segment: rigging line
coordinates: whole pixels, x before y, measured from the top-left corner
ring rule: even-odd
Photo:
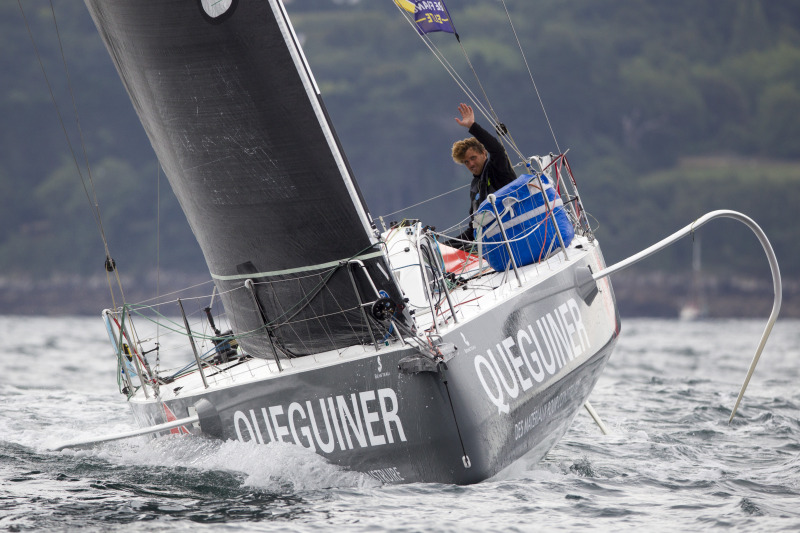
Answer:
[[[153,297],[134,303],[128,305],[132,306],[151,307],[155,307],[169,303],[173,303],[177,300],[172,300],[158,303],[147,306],[145,304],[154,300],[158,300],[159,297]],[[197,287],[211,283],[213,283],[213,280],[207,280],[185,288],[176,290],[165,294],[160,296],[169,296],[193,289]],[[230,292],[237,289],[233,289],[225,292]],[[187,300],[192,298],[186,298]]]
[[[327,337],[329,342],[337,351],[340,349],[336,344],[331,333],[331,329],[327,321],[325,315],[320,316],[315,311],[314,318],[318,320],[319,325]],[[302,286],[302,283],[298,283],[302,291],[304,296],[306,295],[305,290]],[[329,289],[328,287],[328,292],[332,292]],[[338,304],[334,297],[334,301]],[[349,326],[349,320],[348,323]]]
[[[53,104],[68,146],[71,155],[80,179],[84,192],[89,203],[93,216],[98,227],[107,257],[110,257],[99,211],[93,203],[85,182],[82,171],[70,139],[61,113],[54,94],[52,86],[49,81],[42,59],[35,42],[30,25],[26,16],[20,0],[17,1],[37,58],[45,80]],[[64,56],[62,43],[60,37],[53,7],[51,2],[51,9],[60,47],[71,95],[73,94]],[[114,293],[108,270],[107,269],[106,273],[113,306],[116,308]],[[115,268],[117,282],[124,302],[124,296],[118,273]],[[83,146],[83,138],[81,133],[81,142]],[[74,107],[74,95],[72,96]],[[86,153],[84,144],[84,155]]]
[[[432,53],[440,62],[445,69],[451,76],[457,84],[470,100],[492,124],[497,121],[489,117],[490,112],[475,94],[445,55],[435,44],[429,36],[425,35],[420,37]]]
[[[86,167],[88,177],[94,201],[92,207],[96,215],[96,220],[107,258],[111,256],[104,228],[95,186],[94,184],[85,142],[73,89],[64,51],[63,43],[60,37],[60,32],[52,0],[50,0],[51,13],[56,33],[68,88],[70,95],[78,133]],[[114,268],[117,285],[121,296],[124,302],[124,292],[118,270]],[[109,288],[112,295],[112,304],[113,302],[113,290],[109,283]],[[89,199],[90,204],[93,202]],[[81,178],[83,182],[82,174]]]
[[[414,30],[429,50],[455,82],[458,87],[462,90],[473,105],[479,109],[479,110],[490,123],[494,123],[493,119],[489,116],[489,112],[452,65],[443,54],[435,45],[429,36],[420,34],[412,18],[408,16],[400,6],[396,4],[401,14],[406,21]]]
[[[307,346],[302,335],[295,328],[295,324],[291,322],[291,319],[307,307],[314,313],[314,308],[310,306],[311,302],[309,299],[308,304],[297,310],[297,312],[287,319],[281,324],[276,325],[273,320],[272,327],[272,332],[274,335],[279,327],[286,326],[297,339],[307,353],[312,353],[312,349]],[[275,334],[275,342],[288,358],[297,357],[292,351],[285,347],[283,335],[279,338]],[[278,295],[273,292],[273,301],[277,303],[278,308],[282,311],[281,316],[285,316],[287,313]],[[303,294],[303,298],[307,299],[308,297],[302,287],[302,281],[296,280]],[[305,326],[306,331],[308,331],[308,324],[301,324]],[[316,316],[309,318],[313,320],[316,319]],[[320,293],[316,292],[313,297]],[[298,328],[302,325],[299,323]]]
[[[478,79],[478,84],[480,85],[489,106],[489,109],[482,103],[439,48],[435,44],[431,38],[426,35],[422,37],[432,54],[437,58],[459,87],[483,116],[492,126],[496,132],[500,133],[500,121],[493,109],[484,89]],[[506,128],[506,133],[500,135],[500,139],[506,143],[517,155],[523,161],[525,161],[525,156],[518,147],[510,132]],[[477,74],[473,70],[477,80]],[[466,62],[470,63],[468,57]]]
[[[552,136],[558,152],[561,153],[561,151],[557,139],[540,94],[536,85],[532,72],[525,55],[508,10],[505,0],[501,0],[507,16],[510,26],[515,38],[527,70],[544,115]]]
[[[462,91],[483,116],[495,129],[499,122],[494,116],[494,109],[488,109],[464,80],[453,65],[449,61],[442,51],[437,47],[431,38],[426,35],[421,37],[423,41],[440,63]],[[487,97],[484,90],[484,97]]]
[[[328,317],[337,316],[335,315],[340,314],[347,324],[354,336],[359,337],[359,335],[356,331],[350,319],[350,313],[362,309],[360,305],[352,308],[344,309],[333,291],[331,291],[329,286],[326,283],[325,289],[339,311],[321,315],[321,318],[325,319],[324,324],[327,325],[328,321],[327,322]],[[335,344],[331,338],[331,344],[338,350],[342,350]],[[347,269],[351,268],[348,264]],[[322,320],[319,321],[322,325]],[[367,325],[368,329],[369,325]]]
[[[382,215],[382,217],[387,217],[401,212],[421,205],[439,198],[448,195],[457,191],[465,188],[469,186],[469,184],[465,184],[456,188],[428,199],[422,201],[417,203],[400,209],[394,212]]]
[[[459,87],[467,96],[474,105],[480,109],[483,109],[483,106],[471,90],[456,71],[455,69],[433,43],[431,39],[424,35],[420,35],[412,19],[405,14],[399,6],[397,6],[406,21],[412,27],[429,50],[453,79]],[[485,115],[487,111],[483,111]]]
[[[325,273],[325,277],[315,286],[311,288],[311,295],[301,299],[286,310],[280,315],[271,320],[266,326],[270,326],[276,328],[288,323],[298,314],[311,304],[313,300],[317,297],[337,271],[350,260],[357,258],[364,252],[375,246],[371,244],[344,261],[340,261],[338,265],[332,268]],[[255,282],[254,285],[262,284],[260,282]],[[293,313],[287,317],[285,317],[289,312]],[[265,282],[271,285],[273,282]],[[278,324],[278,320],[283,321]]]
[[[472,103],[495,129],[499,132],[500,123],[498,118],[492,107],[488,97],[469,59],[457,33],[455,34],[469,65],[473,72],[487,102],[491,111],[485,107],[441,51],[436,46],[431,38],[426,34],[420,34],[412,18],[396,3],[395,3],[401,14],[418,35],[424,43]],[[525,158],[510,133],[508,132],[500,137],[507,142],[510,147],[524,162]]]
[[[490,116],[495,114],[493,109],[490,111],[479,99],[442,52],[436,46],[430,38],[426,35],[421,37],[429,50],[436,58],[477,110],[492,126],[496,132],[500,132],[499,128],[500,124],[499,120]],[[512,151],[524,162],[526,158],[517,145],[510,133],[500,135],[501,141],[507,144]]]
[[[173,321],[164,315],[157,312],[156,313],[159,317],[165,321],[160,323],[164,328],[174,333],[185,337],[188,336],[184,325]],[[231,336],[229,337],[239,339],[252,337],[252,336],[265,330],[265,326],[260,326],[260,327]],[[139,310],[132,308],[131,311],[143,319],[153,323],[157,322],[153,318],[140,312]],[[209,337],[193,330],[192,336],[198,339],[203,339],[212,338],[214,337]],[[165,324],[168,323],[175,325],[175,329],[174,329]]]
[[[438,232],[433,232],[449,238],[448,232],[453,231],[461,231],[465,224],[468,226],[471,222],[473,216],[469,215],[463,218],[459,221],[447,228]]]
[[[499,124],[491,115],[493,111],[489,111],[486,107],[474,93],[441,51],[435,45],[430,38],[423,38],[423,41],[428,47],[431,52],[437,59],[447,72],[470,101],[490,124],[496,129]],[[519,153],[514,145],[514,150]],[[519,157],[523,157],[521,153]]]
[[[400,6],[395,4],[403,17],[415,30],[425,45],[438,61],[470,101],[478,110],[493,126],[498,133],[499,122],[490,116],[490,111],[481,102],[452,65],[428,36],[419,34],[413,21],[404,11]],[[382,217],[387,217],[436,199],[456,191],[467,186],[467,185],[458,188],[388,214],[382,215]],[[505,141],[514,152],[524,161],[525,157],[514,141],[509,132],[508,134],[500,136],[501,140]],[[491,114],[495,115],[493,108]],[[486,97],[485,90],[484,97]]]
[[[414,26],[420,36],[426,43],[430,43],[429,48],[433,47],[436,51],[434,54],[446,63],[452,76],[455,75],[462,86],[462,90],[469,91],[468,95],[476,106],[481,108],[484,115],[492,124],[498,124],[499,120],[491,105],[489,98],[462,44],[453,19],[446,7],[442,4],[448,15],[450,23],[454,31],[454,35],[475,78],[489,108],[487,111],[483,105],[456,70],[441,51],[435,45],[432,39],[427,33],[421,35],[417,28],[412,22],[410,17],[406,16],[407,20]],[[490,113],[492,118],[488,116]]]
[[[469,57],[457,31],[455,31],[455,25],[448,10],[448,15],[450,15],[450,21],[454,29],[454,34],[457,40],[469,67],[472,72],[488,106],[491,116],[490,121],[500,135],[501,139],[507,137],[509,144],[520,157],[524,160],[524,157],[518,148],[513,138],[505,127],[501,122],[497,114],[494,110],[490,100]]]
[[[460,37],[457,31],[452,17],[446,7],[444,7],[450,19],[450,23],[452,26],[454,31],[454,35],[472,72],[488,106],[495,123],[499,124],[499,119],[493,108],[486,92],[478,76],[460,39]]]
[[[347,314],[357,312],[359,311],[361,307],[357,305],[349,308],[342,308],[340,304],[336,303],[340,310],[311,317],[299,319],[286,323],[282,325],[307,323],[313,321],[322,321],[319,319],[325,319],[339,315],[341,315],[347,320]],[[354,334],[355,330],[348,320],[348,325]],[[346,348],[334,347],[337,351]]]
[[[156,265],[157,269],[156,284],[157,299],[160,298],[160,170],[161,168],[160,163],[156,161],[157,172],[156,189],[157,202],[156,209],[157,213],[156,222]],[[160,339],[160,325],[157,321],[156,328],[156,333],[157,345],[159,345]],[[160,361],[160,349],[156,353],[156,372],[158,372]]]
[[[71,154],[82,183],[86,196],[89,201],[91,206],[91,199],[84,181],[82,172],[78,163],[61,114],[45,69],[37,47],[28,21],[21,4],[21,0],[18,0],[18,4],[22,13],[29,35],[47,86],[61,126],[63,131]],[[96,221],[96,215],[92,205],[92,211]]]
[[[110,289],[112,302],[112,307],[113,309],[117,309],[117,305],[116,305],[112,282],[110,278],[110,273],[107,268],[105,269],[106,273],[106,277],[109,289]],[[124,303],[124,298],[123,301]]]
[[[333,276],[341,267],[341,265],[332,269],[326,273],[324,278],[315,286],[311,288],[311,296],[305,296],[267,324],[265,325],[277,328],[289,323],[290,321],[307,307],[311,305],[312,301],[327,287],[327,284]],[[286,316],[289,312],[293,312],[290,316]],[[280,324],[277,320],[281,320]],[[322,274],[319,275],[322,279]]]
[[[159,323],[167,330],[182,336],[188,336],[184,324],[180,324],[174,321],[157,311],[152,311],[164,321]],[[229,337],[238,339],[251,337],[265,329],[263,325],[258,328],[240,333],[236,335],[232,335]],[[143,319],[153,323],[157,323],[157,320],[149,316],[144,314],[139,310],[132,306],[129,306],[130,311]],[[193,331],[193,335],[195,338],[207,340],[213,338],[199,332]],[[171,328],[168,324],[173,324],[175,329]]]
[[[51,12],[59,46],[62,63],[64,67],[67,84],[71,99],[81,146],[94,201],[93,207],[97,213],[97,217],[100,230],[105,245],[106,243],[104,234],[102,224],[96,192],[94,185],[87,153],[74,94],[66,61],[62,42],[60,38],[60,33],[52,1],[50,1]]]

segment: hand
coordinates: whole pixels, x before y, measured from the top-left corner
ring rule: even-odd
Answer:
[[[469,128],[475,123],[475,119],[473,110],[471,106],[462,103],[458,105],[458,110],[461,115],[461,119],[456,117],[455,120],[462,126]]]

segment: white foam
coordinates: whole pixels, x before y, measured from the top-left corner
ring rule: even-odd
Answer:
[[[243,486],[271,490],[283,490],[289,485],[292,490],[313,490],[334,487],[353,487],[380,486],[379,482],[364,474],[346,470],[329,462],[322,457],[300,446],[282,443],[265,445],[249,442],[221,441],[188,435],[176,435],[155,439],[139,438],[99,446],[94,449],[63,453],[98,457],[117,464],[191,468],[203,471],[224,471],[244,474]]]

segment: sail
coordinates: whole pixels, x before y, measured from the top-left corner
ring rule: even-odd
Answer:
[[[376,291],[385,291],[394,298],[400,297],[362,199],[323,105],[318,90],[281,2],[277,0],[85,0],[153,147],[197,239],[240,343],[252,355],[303,355],[370,341],[371,332],[358,303],[374,300]],[[346,265],[352,259],[361,260],[375,284],[374,288],[358,265]]]

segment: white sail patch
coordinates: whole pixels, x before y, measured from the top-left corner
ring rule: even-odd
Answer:
[[[489,399],[498,409],[499,413],[508,413],[510,409],[509,401],[533,387],[534,382],[541,383],[549,376],[554,375],[571,360],[586,353],[590,347],[589,336],[582,319],[580,308],[573,298],[540,317],[534,324],[529,324],[516,332],[516,336],[507,337],[484,353],[474,356],[474,365],[480,382]]]
[[[240,442],[255,441],[262,444],[270,442],[283,442],[296,444],[316,452],[331,453],[337,448],[342,451],[407,441],[399,413],[399,405],[395,391],[389,387],[375,390],[368,390],[350,394],[290,403],[286,405],[274,405],[245,411],[237,410],[234,414],[234,424],[237,437]]]

